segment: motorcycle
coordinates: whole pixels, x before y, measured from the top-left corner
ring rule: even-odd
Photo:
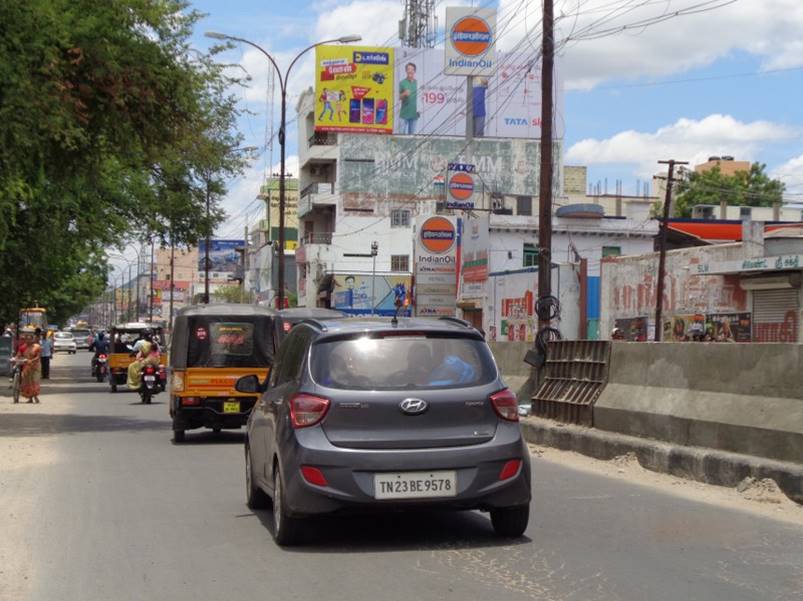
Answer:
[[[107,354],[100,353],[94,361],[92,367],[92,375],[96,378],[97,382],[103,382],[106,378],[108,371],[108,358]]]
[[[162,380],[160,372],[162,371],[159,366],[148,364],[143,367],[141,372],[139,393],[143,404],[150,404],[152,397],[163,390]]]

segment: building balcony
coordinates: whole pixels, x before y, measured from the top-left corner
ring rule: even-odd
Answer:
[[[307,138],[305,143],[302,137],[299,155],[300,166],[302,169],[309,163],[335,162],[338,157],[338,139],[337,134],[329,133],[315,132]]]
[[[295,256],[296,262],[301,264],[313,262],[321,262],[326,263],[335,260],[335,249],[331,246],[332,242],[332,232],[306,232],[301,241],[301,245],[296,250]]]
[[[316,182],[307,186],[301,191],[298,206],[298,215],[300,217],[312,211],[315,207],[322,206],[334,206],[337,202],[337,197],[334,192],[334,183],[328,182]]]

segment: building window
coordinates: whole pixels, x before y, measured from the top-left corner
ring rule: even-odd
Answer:
[[[528,243],[524,243],[523,250],[523,267],[533,267],[537,266],[538,260],[538,253],[536,245]]]
[[[395,209],[391,211],[391,227],[409,227],[411,214],[410,210],[404,209]]]
[[[751,217],[752,212],[752,208],[750,207],[740,207],[740,219],[750,219]]]
[[[517,215],[526,216],[532,216],[532,196],[516,196],[517,204]]]
[[[396,272],[407,272],[410,270],[409,261],[409,255],[391,255],[391,271]]]
[[[612,257],[621,256],[621,246],[602,246],[602,258],[608,257]]]

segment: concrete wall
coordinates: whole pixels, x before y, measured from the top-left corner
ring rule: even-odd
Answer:
[[[803,372],[799,369],[803,358],[803,344],[761,344],[739,345],[716,343],[615,343],[611,354],[609,382],[594,408],[594,427],[620,433],[663,440],[682,445],[706,447],[794,462],[803,462]]]
[[[744,249],[742,243],[736,243],[676,250],[667,252],[665,288],[663,303],[663,318],[668,319],[675,315],[701,313],[729,313],[752,311],[748,293],[740,287],[738,275],[727,276],[717,275],[696,275],[697,264],[743,259],[752,256],[749,249]],[[658,252],[638,256],[603,259],[601,270],[601,304],[600,331],[601,337],[607,338],[617,319],[647,317],[652,324],[656,308]]]
[[[514,341],[516,342],[488,342],[493,353],[499,369],[507,386],[517,393],[520,404],[527,404],[534,388],[531,378],[531,367],[524,360],[525,353],[532,347],[532,343]]]

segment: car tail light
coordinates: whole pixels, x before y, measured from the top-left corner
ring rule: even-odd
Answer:
[[[325,415],[330,405],[329,399],[312,395],[300,393],[291,398],[290,405],[291,422],[294,428],[300,428],[312,426],[320,422]]]
[[[199,406],[201,403],[201,399],[198,397],[181,397],[180,401],[182,406]]]
[[[507,461],[500,472],[499,476],[499,480],[502,481],[509,479],[517,475],[523,462],[519,459],[515,459]]]
[[[510,389],[506,388],[490,396],[491,403],[495,411],[499,417],[507,421],[519,421],[518,408],[518,403],[516,395]]]
[[[172,391],[176,392],[180,392],[184,390],[184,373],[174,371],[172,374],[172,381],[171,385]]]
[[[302,466],[301,471],[303,478],[309,483],[314,485],[323,487],[328,486],[328,482],[320,469],[312,466]]]

